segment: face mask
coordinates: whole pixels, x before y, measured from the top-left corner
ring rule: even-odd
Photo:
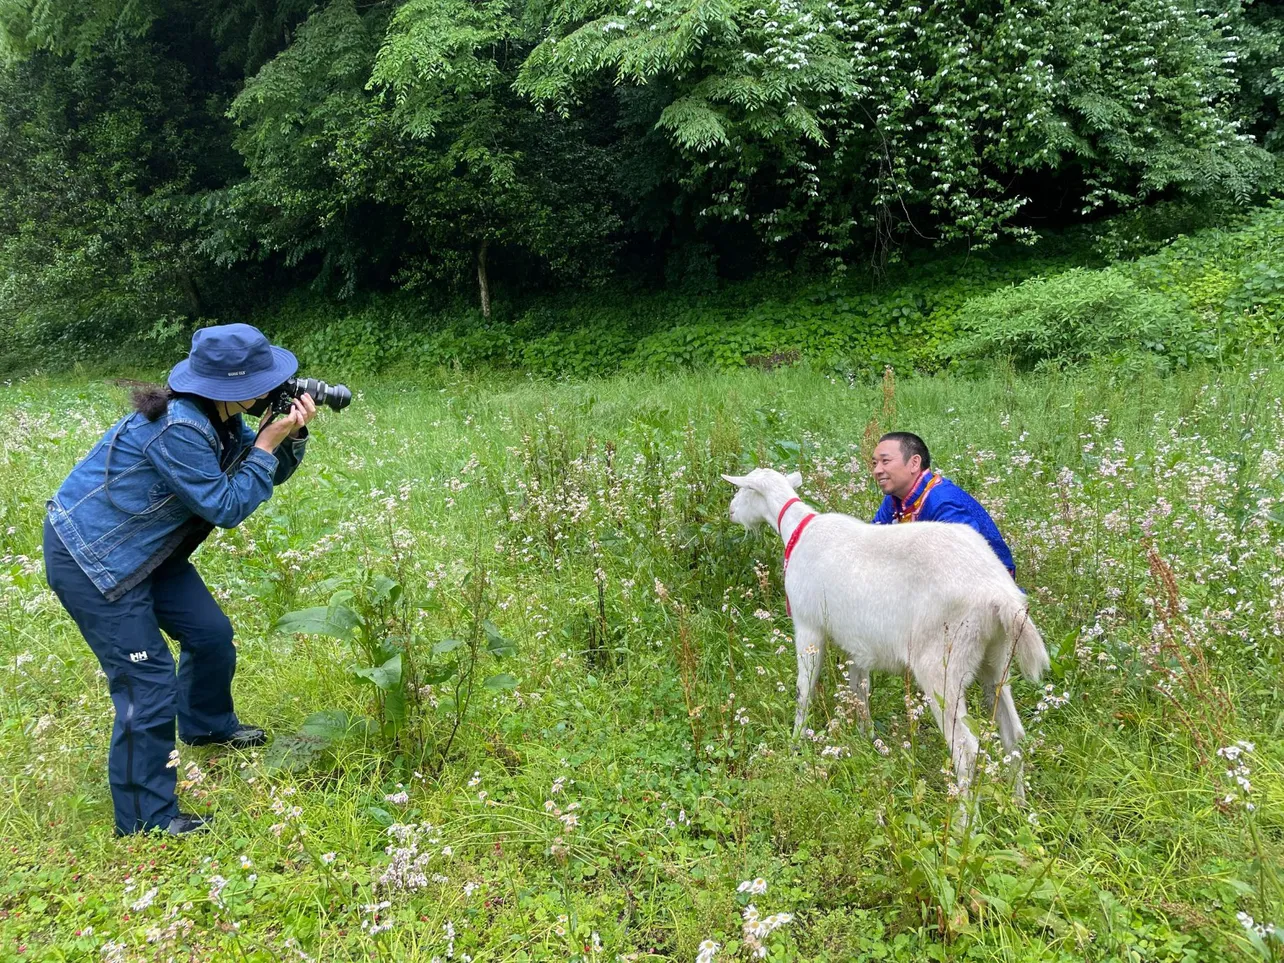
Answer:
[[[260,417],[267,411],[271,404],[271,399],[267,397],[256,399],[252,405],[245,409],[245,413],[254,417]]]

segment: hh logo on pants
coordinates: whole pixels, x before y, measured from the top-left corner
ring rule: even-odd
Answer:
[[[130,661],[136,663],[148,660],[148,655],[146,651],[136,652],[130,653],[129,657]]]

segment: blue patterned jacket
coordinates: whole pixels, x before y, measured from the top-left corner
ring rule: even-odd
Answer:
[[[929,470],[924,472],[907,498],[903,501],[890,495],[886,496],[873,520],[873,524],[892,524],[916,521],[934,521],[967,524],[983,536],[1002,563],[1015,578],[1016,566],[1009,548],[989,514],[979,502],[948,479]]]

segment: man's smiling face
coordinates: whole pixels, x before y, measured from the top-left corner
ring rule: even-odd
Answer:
[[[880,443],[875,449],[871,463],[873,477],[883,493],[902,499],[909,495],[915,481],[921,472],[921,458],[917,454],[906,460],[899,441],[888,440]]]

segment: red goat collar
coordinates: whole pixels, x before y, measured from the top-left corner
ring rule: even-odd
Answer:
[[[793,504],[801,502],[800,497],[793,497],[785,502],[778,514],[777,529],[780,534],[784,515]]]
[[[810,512],[802,519],[791,534],[785,547],[784,554],[784,564],[782,574],[782,582],[787,573],[788,565],[792,554],[804,530],[816,516],[816,512]],[[787,615],[792,615],[791,606],[786,588],[786,605]],[[784,510],[782,508],[781,517],[783,519]],[[786,508],[791,503],[786,503]],[[798,498],[791,501],[798,501]]]
[[[784,557],[786,571],[791,556],[804,530],[811,521],[816,517],[816,513],[813,512],[806,515],[800,522],[791,534],[785,548]]]

